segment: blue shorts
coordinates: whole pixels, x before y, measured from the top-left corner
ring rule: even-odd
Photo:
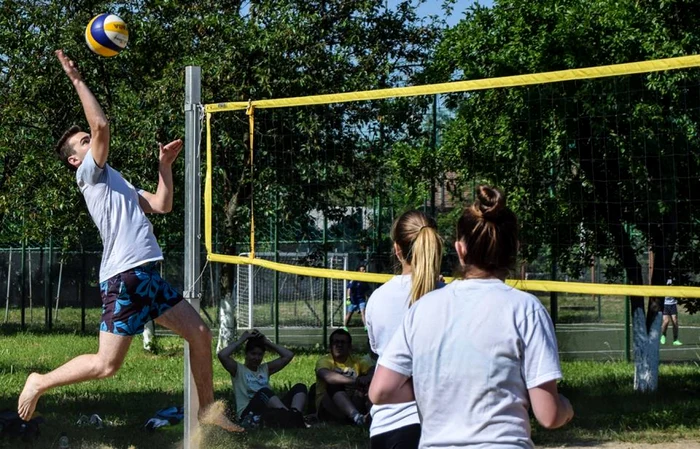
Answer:
[[[131,336],[143,333],[144,327],[147,322],[157,318],[183,300],[183,296],[162,279],[157,268],[157,262],[151,262],[116,275],[100,283],[101,295],[103,304],[100,331],[107,332],[122,336]]]
[[[346,307],[347,313],[364,311],[366,307],[366,301],[364,300],[359,300],[353,301],[355,300],[348,299],[346,302]]]

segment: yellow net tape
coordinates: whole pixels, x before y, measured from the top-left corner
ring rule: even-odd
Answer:
[[[211,114],[217,112],[245,110],[249,117],[251,173],[252,183],[253,156],[254,108],[276,108],[374,100],[398,97],[444,94],[451,93],[599,78],[698,67],[700,66],[700,54],[666,59],[540,73],[408,87],[335,94],[242,102],[230,102],[205,105],[207,125],[207,160],[204,202],[205,210],[205,243],[209,261],[236,264],[249,264],[281,272],[313,277],[355,280],[377,283],[384,283],[394,275],[366,273],[282,264],[254,257],[254,222],[251,202],[251,245],[249,257],[231,256],[212,253],[212,197]],[[571,293],[590,295],[647,296],[672,296],[682,298],[700,298],[700,287],[620,285],[551,281],[509,280],[508,284],[522,290],[533,291]]]
[[[251,105],[257,108],[276,108],[327,104],[358,101],[365,101],[400,97],[442,94],[509,87],[513,87],[569,81],[627,75],[696,67],[700,66],[700,55],[693,55],[680,57],[586,68],[565,70],[485,79],[433,84],[428,85],[334,94],[253,101],[249,102],[228,102],[205,105],[205,112],[221,112],[247,109]]]
[[[680,298],[700,298],[700,287],[682,287],[605,284],[553,281],[513,280],[507,280],[508,284],[521,290],[531,291],[572,293],[588,295],[637,296],[663,296],[670,295]],[[366,273],[350,271],[290,265],[257,258],[253,259],[241,256],[229,256],[217,254],[209,254],[208,259],[212,262],[253,265],[280,272],[312,277],[353,280],[376,283],[383,283],[395,276],[390,274]],[[447,283],[454,278],[446,278]]]
[[[254,129],[255,131],[254,122],[254,107],[249,103],[246,113],[249,118],[249,137],[250,159],[250,179],[251,187],[250,194],[251,198],[250,215],[251,224],[250,235],[250,258],[255,258],[255,231],[254,208]]]
[[[211,113],[206,113],[206,128],[207,132],[206,141],[206,164],[205,183],[204,194],[205,234],[205,246],[207,253],[211,254],[213,252],[212,243],[212,197],[212,144],[211,139],[212,135],[211,130]]]

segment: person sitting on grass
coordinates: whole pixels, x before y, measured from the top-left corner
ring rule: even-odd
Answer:
[[[306,404],[307,396],[307,387],[300,383],[294,386],[281,400],[270,387],[269,380],[270,376],[280,371],[291,362],[294,356],[292,352],[282,346],[273,344],[270,340],[257,330],[243,332],[240,339],[218,352],[219,361],[231,376],[236,402],[236,412],[238,419],[244,421],[253,417],[264,415],[267,410],[272,409],[288,410],[300,416],[296,417],[297,422],[303,422],[302,414]],[[240,346],[245,343],[245,360],[242,364],[234,360],[232,356]],[[268,348],[280,356],[271,362],[263,363],[264,356]]]
[[[343,329],[337,329],[329,336],[330,354],[322,357],[317,361],[315,370],[317,379],[315,401],[318,419],[324,421],[348,422],[357,425],[364,425],[368,420],[368,412],[371,407],[367,395],[367,389],[372,379],[374,368],[365,357],[356,356],[352,354],[352,338],[349,332]]]
[[[574,414],[571,403],[557,391],[557,382],[562,376],[553,324],[546,310],[537,297],[507,285],[504,278],[515,269],[518,249],[518,222],[516,216],[506,205],[506,198],[499,189],[480,185],[475,203],[465,209],[458,222],[455,247],[462,270],[460,279],[425,295],[408,310],[402,324],[381,353],[369,395],[374,404],[397,404],[415,400],[421,417],[420,449],[470,447],[478,448],[533,448],[529,411],[531,406],[535,419],[545,428],[558,428],[570,421]]]

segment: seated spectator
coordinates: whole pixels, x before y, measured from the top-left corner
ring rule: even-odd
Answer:
[[[336,329],[329,337],[330,354],[320,358],[316,365],[316,375],[317,379],[315,403],[319,420],[354,423],[356,425],[364,425],[368,420],[368,413],[371,406],[367,396],[367,392],[375,368],[364,357],[352,355],[352,337],[345,329]]]
[[[291,410],[293,413],[302,414],[307,400],[307,387],[302,384],[296,384],[281,400],[269,386],[269,377],[282,369],[291,362],[294,355],[291,351],[279,345],[273,343],[259,331],[244,332],[239,340],[218,352],[218,357],[223,366],[231,375],[236,401],[236,413],[239,419],[243,422],[262,415],[269,409]],[[242,344],[245,343],[245,359],[243,364],[238,362],[231,357]],[[268,348],[274,351],[280,356],[271,362],[263,363],[265,353]]]

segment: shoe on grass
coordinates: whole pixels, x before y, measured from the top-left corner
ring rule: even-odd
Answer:
[[[674,340],[673,345],[676,346],[681,346],[684,344],[678,340]]]
[[[666,343],[666,338],[663,334],[660,338],[660,344],[663,345]]]

